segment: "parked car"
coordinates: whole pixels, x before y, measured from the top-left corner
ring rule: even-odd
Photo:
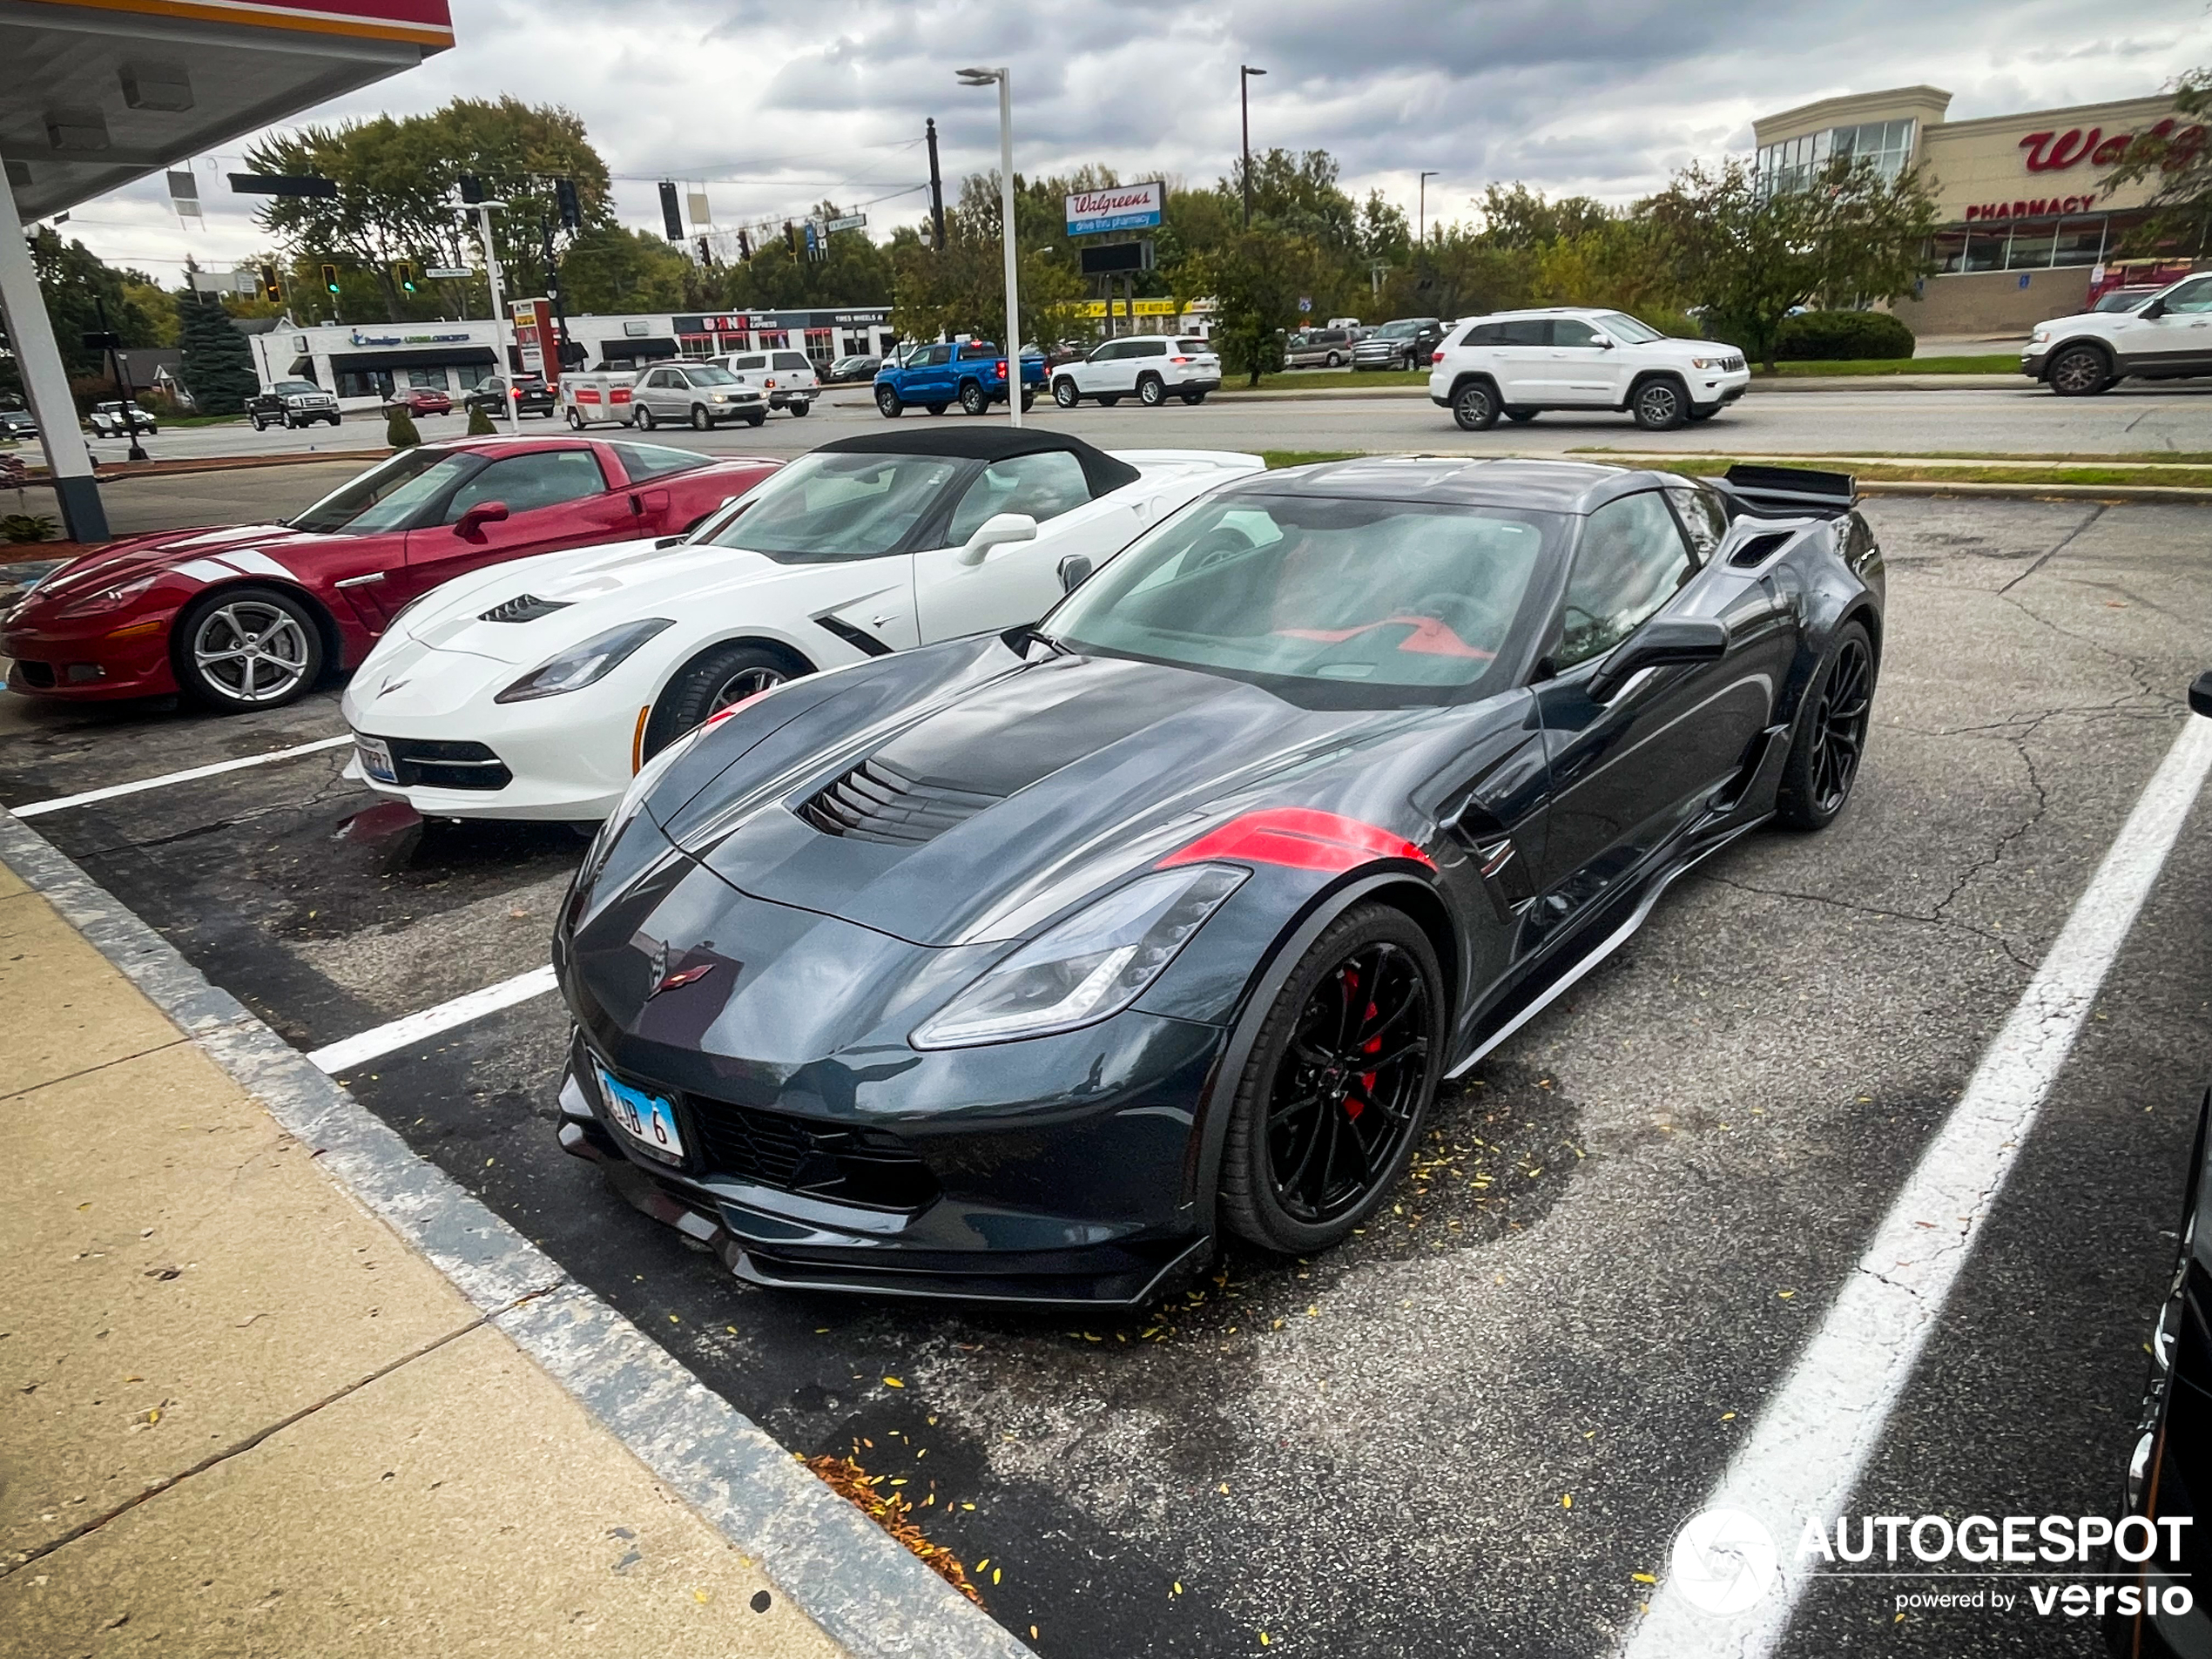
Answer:
[[[825,384],[849,384],[872,381],[881,366],[881,359],[873,355],[848,355],[834,360],[823,381]]]
[[[770,405],[766,391],[726,368],[705,361],[658,364],[639,374],[631,388],[630,417],[633,424],[648,431],[660,424],[687,424],[698,431],[739,420],[756,428],[765,422]],[[578,424],[571,406],[571,424]]]
[[[1149,407],[1158,407],[1173,395],[1193,406],[1221,386],[1220,360],[1207,341],[1190,336],[1123,336],[1103,342],[1082,361],[1053,370],[1051,384],[1055,401],[1063,408],[1075,408],[1087,397],[1109,408],[1128,395]]]
[[[521,374],[514,377],[515,405],[518,415],[552,418],[558,406],[558,399],[541,374]],[[464,407],[471,411],[481,408],[496,419],[503,419],[509,406],[508,379],[495,375],[480,381],[464,398]]]
[[[152,435],[158,431],[156,416],[134,401],[127,405],[119,399],[95,403],[87,418],[87,422],[94,435],[107,437],[122,437],[135,430],[138,434]]]
[[[982,341],[922,343],[909,350],[902,361],[881,368],[874,381],[874,401],[880,415],[895,419],[909,406],[919,406],[937,415],[956,402],[967,415],[982,415],[993,403],[1007,401],[1008,372],[1005,357],[995,344]],[[1021,359],[1022,408],[1030,408],[1047,373],[1042,356],[1025,354]]]
[[[432,388],[407,387],[396,389],[386,401],[384,409],[387,415],[403,408],[411,415],[442,415],[451,412],[453,405],[448,392]]]
[[[551,956],[575,1032],[559,1097],[559,1144],[608,1170],[621,1193],[756,1284],[813,1291],[1142,1307],[1207,1270],[1225,1238],[1300,1260],[1348,1239],[1394,1200],[1440,1091],[1621,945],[1681,873],[1773,818],[1816,831],[1847,810],[1876,695],[1885,574],[1848,476],[1768,469],[1787,500],[1768,516],[1755,489],[1583,463],[1373,457],[1229,481],[1151,530],[1028,629],[976,633],[774,689],[639,773],[559,907]]]
[[[0,618],[0,657],[13,659],[10,690],[52,699],[95,700],[181,693],[218,712],[273,707],[304,696],[327,668],[357,665],[399,610],[435,587],[483,567],[562,549],[681,532],[752,485],[779,463],[759,459],[719,459],[652,444],[554,437],[462,439],[401,449],[287,523],[166,531],[121,539],[63,565]]]
[[[2021,372],[2062,396],[2096,395],[2126,378],[2165,379],[2212,374],[2212,272],[2191,276],[2164,288],[2129,312],[2087,312],[2034,325],[2021,356]]]
[[[1291,368],[1324,367],[1336,368],[1350,361],[1357,341],[1352,327],[1326,327],[1294,333],[1285,344],[1285,364]]]
[[[26,408],[0,409],[0,440],[20,441],[37,436],[37,421]]]
[[[1350,358],[1353,368],[1359,370],[1415,369],[1428,364],[1435,347],[1442,342],[1444,329],[1441,320],[1433,318],[1399,319],[1381,325],[1353,346]]]
[[[2159,287],[2115,288],[2101,295],[2088,309],[2093,313],[2130,313],[2138,309],[2147,301],[2162,291]]]
[[[786,410],[795,416],[806,416],[819,392],[819,381],[810,359],[801,351],[779,349],[734,354],[707,360],[763,389],[771,408]]]
[[[310,381],[293,380],[280,381],[270,388],[259,392],[246,401],[246,411],[256,432],[273,424],[299,428],[317,421],[338,426],[342,419],[336,397]]]
[[[1182,451],[1102,452],[1062,434],[965,425],[954,429],[880,430],[833,441],[792,464],[678,544],[587,549],[457,582],[408,612],[354,678],[343,704],[369,785],[437,816],[580,819],[605,816],[643,763],[722,711],[789,679],[959,634],[1035,622],[1081,570],[1104,565],[1145,527],[1217,482],[1260,469],[1257,455]],[[489,763],[472,772],[410,765],[457,742]]]
[[[1643,430],[1666,430],[1709,418],[1743,395],[1750,381],[1749,368],[1740,348],[1718,342],[1671,339],[1624,313],[1595,308],[1556,307],[1494,314],[1454,323],[1455,335],[1435,351],[1427,389],[1433,402],[1450,409],[1461,429],[1487,430],[1501,415],[1515,421],[1529,421],[1542,410],[1627,410]]]

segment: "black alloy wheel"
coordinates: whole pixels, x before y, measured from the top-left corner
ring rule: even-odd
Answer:
[[[1832,822],[1850,799],[1861,764],[1871,725],[1871,704],[1876,678],[1871,640],[1863,624],[1854,620],[1839,630],[1794,739],[1777,797],[1777,817],[1798,828],[1819,829]]]
[[[1453,394],[1452,409],[1456,424],[1463,429],[1472,431],[1488,430],[1495,425],[1500,411],[1495,394],[1487,382],[1477,381],[1464,384]]]
[[[988,412],[988,400],[979,382],[968,380],[961,383],[959,393],[959,403],[964,413],[971,416],[979,416]]]
[[[903,413],[905,405],[893,387],[887,385],[876,388],[874,401],[880,415],[886,418],[896,418]]]
[[[1166,390],[1161,378],[1155,374],[1148,374],[1140,379],[1137,388],[1137,396],[1143,405],[1149,408],[1160,408],[1166,400]]]
[[[1374,1211],[1402,1175],[1437,1088],[1445,1055],[1441,981],[1433,947],[1413,919],[1392,906],[1357,905],[1324,929],[1270,1008],[1241,1082],[1224,1153],[1222,1197],[1225,1222],[1241,1237],[1271,1250],[1298,1254],[1336,1244]]]
[[[1662,431],[1676,429],[1686,422],[1689,401],[1679,384],[1671,379],[1653,379],[1636,389],[1632,398],[1632,412],[1635,425],[1643,430]]]
[[[1080,395],[1072,379],[1063,376],[1055,381],[1053,389],[1054,401],[1061,408],[1069,409],[1076,408],[1080,401]]]
[[[2062,350],[2048,367],[2047,380],[2054,392],[2060,396],[2084,396],[2102,393],[2113,381],[2109,361],[2101,348],[2087,345],[2075,345]]]

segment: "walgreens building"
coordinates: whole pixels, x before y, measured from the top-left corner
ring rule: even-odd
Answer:
[[[1923,281],[1919,296],[1893,307],[1917,334],[1970,336],[2023,334],[2035,322],[2084,309],[2094,287],[2114,287],[2123,273],[2114,262],[2124,232],[2140,220],[2155,181],[2109,191],[2101,182],[2139,134],[2204,140],[2203,128],[2176,121],[2170,98],[2150,98],[1956,122],[1944,118],[1952,94],[1925,85],[1827,99],[1756,120],[1757,166],[1770,187],[1788,189],[1838,155],[1868,156],[1887,177],[1917,165],[1937,197],[1939,228],[1932,250],[1939,273]],[[2205,248],[2182,250],[2182,263]]]

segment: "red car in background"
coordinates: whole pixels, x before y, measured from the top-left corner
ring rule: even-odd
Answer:
[[[385,400],[385,410],[388,415],[396,409],[404,408],[412,415],[450,413],[454,405],[448,393],[435,388],[409,387],[396,390]]]
[[[328,667],[357,665],[399,609],[442,583],[487,565],[558,550],[680,533],[779,468],[772,458],[719,458],[640,442],[550,438],[462,440],[402,449],[285,523],[159,532],[115,542],[55,570],[0,617],[0,656],[12,660],[8,688],[33,697],[84,701],[180,693],[219,712],[279,706],[305,694]]]

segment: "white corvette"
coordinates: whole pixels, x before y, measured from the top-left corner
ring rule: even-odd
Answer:
[[[797,675],[857,663],[892,651],[1035,621],[1081,577],[1214,485],[1262,469],[1256,455],[1154,449],[1109,454],[1071,437],[1026,429],[962,427],[872,433],[829,443],[771,475],[684,537],[568,550],[496,565],[438,587],[398,616],[351,679],[342,707],[357,744],[347,773],[433,817],[590,820],[610,813],[643,761],[721,709]]]

